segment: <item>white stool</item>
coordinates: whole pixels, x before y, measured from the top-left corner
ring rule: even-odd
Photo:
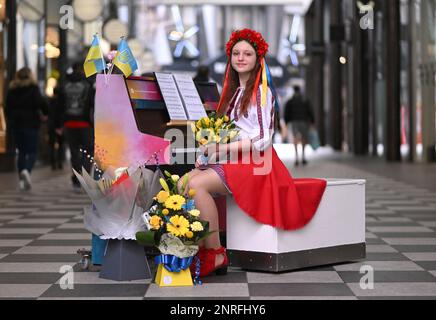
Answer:
[[[365,180],[355,180],[329,179],[322,200],[314,217],[304,228],[294,231],[286,231],[258,223],[238,207],[231,195],[227,197],[227,249],[230,261],[230,266],[253,270],[278,272],[351,261],[362,259],[366,257],[365,230]]]

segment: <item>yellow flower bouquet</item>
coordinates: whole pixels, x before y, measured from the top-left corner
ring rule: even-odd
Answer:
[[[195,123],[191,123],[191,128],[195,136],[195,140],[200,147],[204,147],[210,144],[226,144],[234,141],[237,137],[239,132],[236,128],[235,122],[226,115],[219,117],[216,112],[212,112],[207,117],[203,117]],[[208,164],[209,158],[207,154],[202,154],[200,160],[201,164],[204,165]]]
[[[166,178],[161,178],[160,183],[163,189],[158,192],[154,199],[155,203],[148,211],[143,214],[143,219],[148,230],[137,232],[136,237],[137,242],[143,245],[155,245],[159,250],[161,254],[155,258],[155,262],[159,267],[156,282],[160,285],[171,285],[171,283],[162,283],[160,275],[163,273],[167,274],[166,280],[173,278],[177,280],[179,272],[185,274],[185,282],[187,273],[189,277],[188,283],[183,285],[192,285],[192,281],[189,268],[199,248],[198,243],[210,234],[209,229],[209,223],[200,219],[201,212],[195,208],[194,198],[195,190],[186,190],[187,186],[187,176],[185,176],[180,193],[177,186],[180,177],[165,171]],[[198,274],[193,281],[198,282]],[[170,281],[175,283],[178,281]]]

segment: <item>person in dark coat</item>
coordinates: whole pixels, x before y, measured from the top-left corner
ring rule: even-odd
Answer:
[[[296,154],[296,158],[295,165],[299,166],[298,148],[298,144],[301,143],[302,145],[302,164],[305,165],[308,163],[305,157],[305,147],[308,141],[308,137],[310,126],[314,125],[315,121],[313,110],[309,101],[303,97],[300,86],[294,86],[294,94],[292,98],[286,103],[285,108],[285,114],[284,116],[286,124],[291,124],[291,127],[294,138],[294,145]]]
[[[9,89],[6,95],[5,110],[6,119],[11,130],[17,151],[18,149],[17,165],[19,177],[19,186],[21,190],[28,190],[32,188],[31,173],[37,158],[39,131],[41,125],[41,121],[45,121],[47,117],[47,103],[44,97],[43,97],[30,69],[25,67],[17,71],[14,79],[10,84]]]

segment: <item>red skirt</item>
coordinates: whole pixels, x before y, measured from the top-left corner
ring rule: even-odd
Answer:
[[[233,195],[235,201],[244,212],[260,223],[286,230],[295,230],[303,227],[310,222],[316,212],[326,187],[326,181],[321,179],[293,179],[288,170],[277,155],[273,147],[264,152],[261,162],[250,157],[249,161],[243,161],[239,159],[238,163],[223,164],[226,181]]]

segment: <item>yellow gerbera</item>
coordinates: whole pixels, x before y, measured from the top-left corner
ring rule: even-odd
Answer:
[[[182,216],[176,215],[170,218],[170,223],[167,223],[167,231],[176,236],[183,236],[189,231],[188,226],[189,228],[189,221],[185,218]]]
[[[202,223],[198,221],[191,223],[191,227],[190,225],[192,231],[203,231],[204,229],[202,224],[200,224]]]
[[[160,217],[155,215],[151,217],[149,222],[151,227],[154,230],[159,230],[163,223],[161,218]]]
[[[176,210],[181,210],[183,203],[184,205],[186,201],[184,197],[179,195],[171,195],[165,202],[165,204],[164,204],[166,208]]]
[[[162,190],[162,191],[159,192],[156,197],[158,202],[161,203],[165,203],[165,202],[168,198],[171,195],[167,192]]]

